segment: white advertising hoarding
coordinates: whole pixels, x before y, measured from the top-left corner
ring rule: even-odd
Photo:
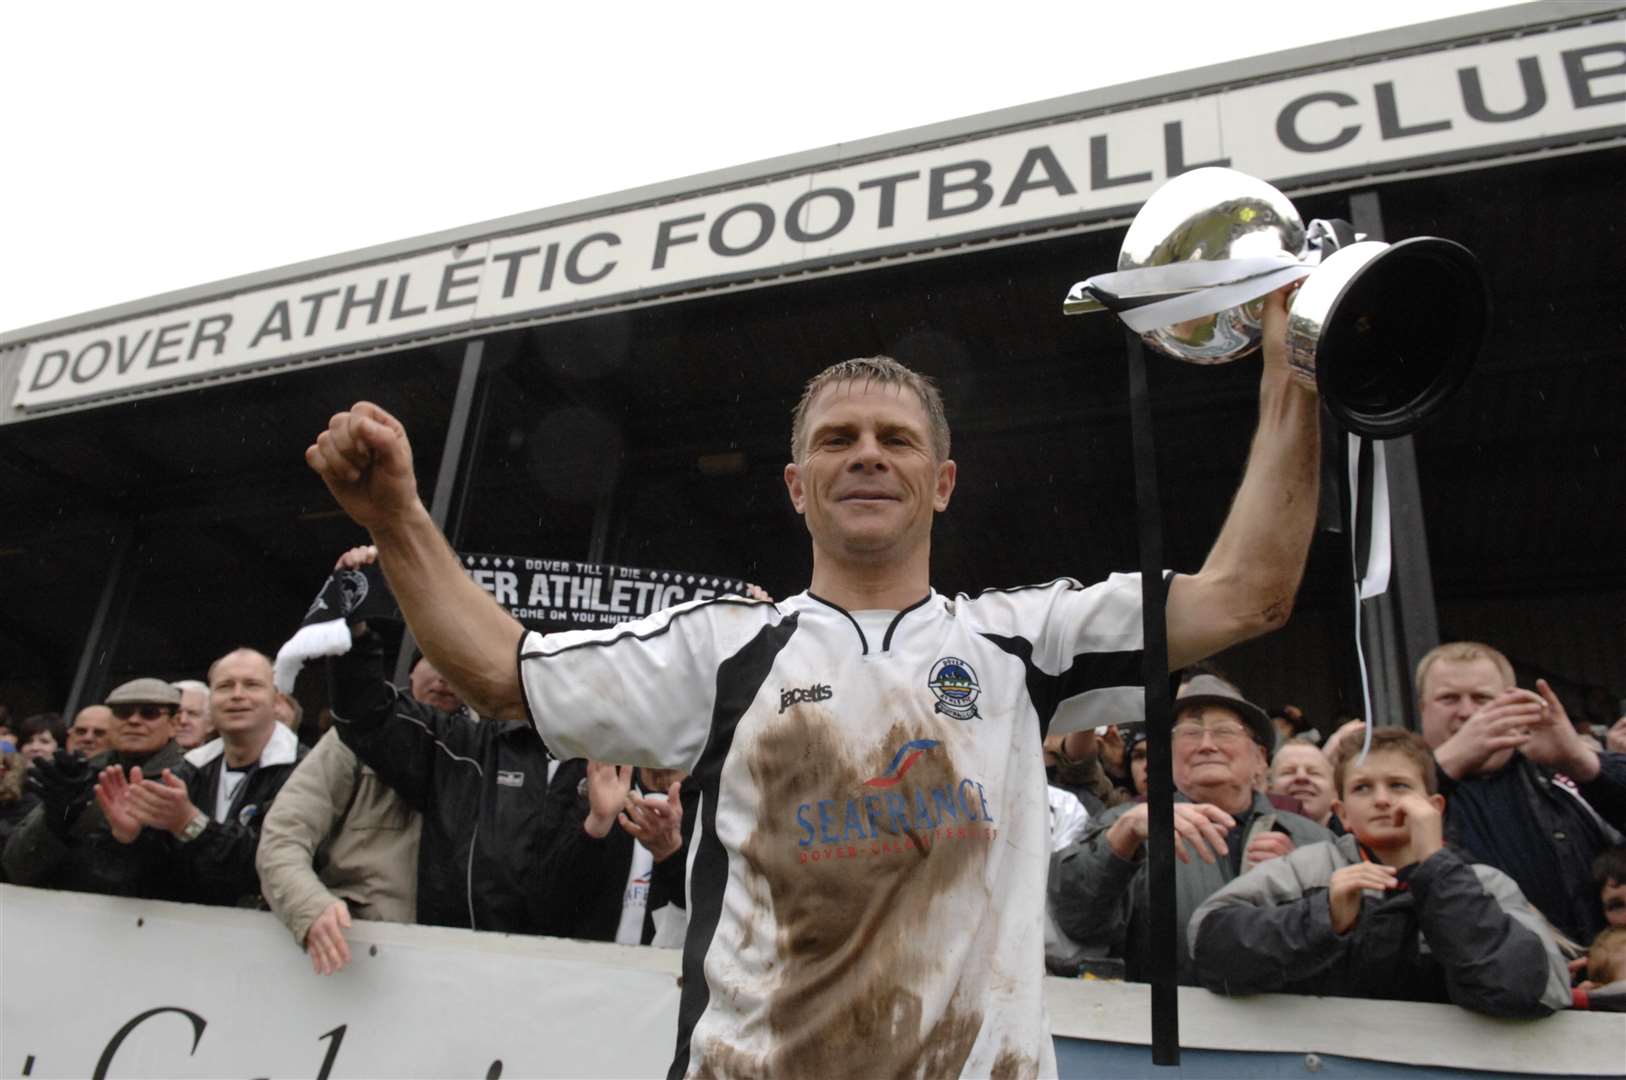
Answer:
[[[1626,22],[1613,21],[1309,73],[782,177],[356,267],[29,343],[13,404],[29,411],[413,338],[820,267],[1123,214],[1175,174],[1206,164],[1227,165],[1288,187],[1353,174],[1381,174],[1417,164],[1626,135]]]
[[[348,932],[353,961],[338,974],[321,978],[270,913],[0,886],[0,1078],[132,1078],[313,1077],[319,1080],[433,1078],[664,1077],[673,1055],[680,990],[677,951],[361,921]],[[1183,1048],[1257,1053],[1256,1061],[1229,1060],[1230,1069],[1245,1075],[1281,1073],[1284,1053],[1298,1070],[1307,1051],[1461,1073],[1618,1075],[1626,1015],[1568,1013],[1533,1022],[1496,1020],[1442,1004],[1265,995],[1228,999],[1188,986],[1179,990]],[[1149,1045],[1149,986],[1047,977],[1046,1004],[1065,1075],[1100,1076],[1089,1043]],[[1146,1052],[1137,1075],[1163,1075]],[[862,1075],[862,1049],[855,1048],[855,1075]]]

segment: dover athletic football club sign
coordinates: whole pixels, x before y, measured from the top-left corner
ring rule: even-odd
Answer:
[[[1379,174],[1438,162],[1626,134],[1626,41],[1617,20],[1263,81],[1102,114],[1076,117],[855,163],[840,164],[552,224],[278,284],[28,343],[13,404],[25,411],[169,387],[418,338],[445,336],[716,285],[1122,216],[1171,177],[1203,165],[1226,165],[1284,186]]]

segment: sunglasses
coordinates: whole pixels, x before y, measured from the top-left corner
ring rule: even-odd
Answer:
[[[114,717],[121,720],[129,719],[132,715],[139,714],[142,719],[149,721],[157,720],[167,715],[172,715],[175,711],[173,707],[147,704],[139,705],[124,704],[109,707]]]

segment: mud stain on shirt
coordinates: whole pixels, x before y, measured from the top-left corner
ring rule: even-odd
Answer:
[[[761,735],[747,760],[761,800],[755,830],[742,849],[749,871],[765,882],[772,900],[783,977],[767,1008],[775,1046],[765,1065],[769,1074],[786,1077],[959,1075],[982,1026],[982,1013],[955,996],[927,1030],[922,991],[942,993],[939,953],[931,942],[928,915],[932,902],[966,877],[980,876],[989,845],[984,841],[944,839],[938,821],[961,829],[985,819],[988,807],[953,759],[953,745],[917,706],[898,710],[880,745],[860,750],[841,738],[827,712],[813,704],[793,708]],[[952,823],[945,817],[950,803],[957,807]],[[982,824],[984,835],[998,824]]]
[[[1028,1080],[1038,1075],[1038,1062],[1029,1055],[1020,1053],[1007,1045],[994,1062],[990,1072],[990,1080]]]

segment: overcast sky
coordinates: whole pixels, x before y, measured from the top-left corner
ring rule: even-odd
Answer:
[[[1138,79],[1504,4],[1499,0],[1365,0],[1357,4],[1285,0],[987,3],[826,0],[815,5],[720,2],[645,4],[338,2],[91,4],[56,0],[0,4],[0,88],[8,153],[0,183],[0,331],[241,274],[720,168]]]

